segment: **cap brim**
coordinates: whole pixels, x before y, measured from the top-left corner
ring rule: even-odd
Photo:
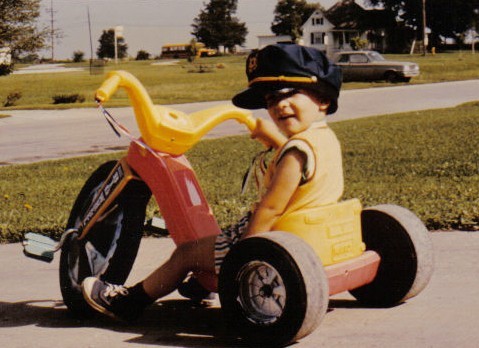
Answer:
[[[297,84],[286,84],[264,84],[260,85],[254,85],[240,92],[232,98],[232,103],[236,106],[241,108],[254,110],[257,109],[267,108],[266,104],[265,99],[266,94],[276,91],[286,87],[298,87],[311,88],[310,84],[306,86],[301,86]],[[330,106],[328,107],[327,114],[332,114],[337,111],[338,106],[337,101],[337,97],[330,97]]]
[[[265,95],[270,92],[275,90],[272,88],[267,88],[256,86],[252,86],[240,92],[232,98],[232,102],[235,106],[246,109],[257,109],[266,108]]]

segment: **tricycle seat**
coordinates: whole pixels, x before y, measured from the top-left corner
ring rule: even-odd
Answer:
[[[313,208],[296,212],[282,216],[273,227],[274,230],[280,230],[292,233],[300,237],[310,244],[320,258],[324,266],[326,266],[354,258],[361,255],[365,249],[365,245],[362,240],[361,227],[361,217],[362,205],[358,199],[351,199],[337,203]]]

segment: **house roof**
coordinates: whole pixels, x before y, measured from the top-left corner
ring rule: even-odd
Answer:
[[[343,0],[339,1],[324,13],[326,17],[335,27],[335,29],[361,29],[363,26],[362,20],[365,10],[360,6],[353,0]]]

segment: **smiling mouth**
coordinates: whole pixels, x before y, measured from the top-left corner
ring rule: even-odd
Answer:
[[[295,115],[293,114],[289,115],[284,115],[279,117],[280,122],[281,121],[286,120],[291,118],[295,118]]]

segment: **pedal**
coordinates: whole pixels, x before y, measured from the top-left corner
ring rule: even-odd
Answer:
[[[54,253],[57,249],[58,243],[54,240],[48,237],[44,236],[40,234],[30,232],[25,234],[23,244],[24,249],[23,251],[26,256],[32,258],[46,262],[52,262],[54,258]]]

